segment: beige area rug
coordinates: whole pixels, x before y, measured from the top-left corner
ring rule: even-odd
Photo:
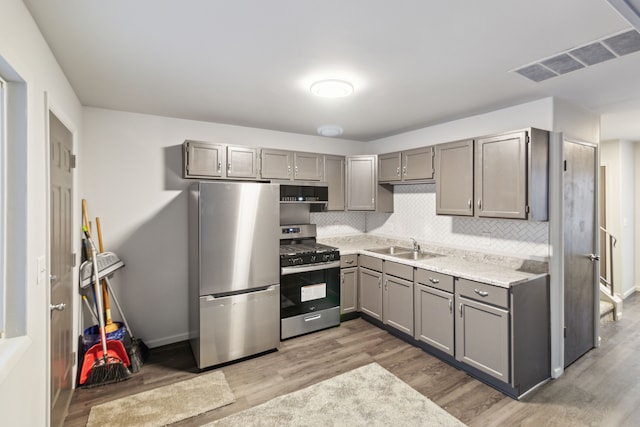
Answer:
[[[162,426],[186,419],[229,404],[236,400],[230,388],[222,371],[216,371],[211,373],[203,374],[193,378],[147,391],[92,407],[87,424],[88,427],[127,426]]]
[[[373,363],[362,367],[292,393],[275,398],[263,404],[229,416],[205,425],[210,427],[237,426],[288,426],[293,427],[316,426],[445,426],[460,427],[464,424],[376,363]]]

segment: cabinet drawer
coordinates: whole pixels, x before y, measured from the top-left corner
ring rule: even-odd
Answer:
[[[416,282],[422,284],[439,289],[443,291],[453,293],[454,291],[454,280],[453,276],[448,275],[427,270],[418,268],[416,271]]]
[[[367,268],[375,271],[382,272],[383,270],[382,265],[384,260],[366,255],[359,255],[359,266]]]
[[[507,288],[503,288],[487,284],[464,279],[458,279],[455,285],[455,294],[471,299],[485,303],[507,308],[509,307],[509,291]]]
[[[413,282],[413,268],[412,266],[394,262],[390,261],[385,261],[384,266],[384,273],[390,275],[405,279]]]
[[[352,254],[348,255],[342,255],[340,259],[341,265],[340,263],[340,268],[356,267],[357,266],[358,256],[357,254]]]

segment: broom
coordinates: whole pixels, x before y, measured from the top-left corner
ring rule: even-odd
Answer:
[[[129,361],[127,355],[121,342],[117,341],[107,341],[104,326],[104,319],[102,309],[102,299],[97,261],[97,249],[89,236],[87,227],[83,227],[86,238],[90,245],[93,255],[92,260],[93,264],[94,282],[94,287],[98,306],[97,311],[99,322],[99,327],[102,355],[100,356],[97,345],[93,346],[87,353],[92,357],[85,357],[85,362],[90,363],[91,358],[95,359],[89,368],[90,372],[86,374],[87,367],[83,365],[82,373],[80,382],[88,387],[107,384],[122,381],[130,378],[131,374],[125,365],[125,358],[128,365]]]

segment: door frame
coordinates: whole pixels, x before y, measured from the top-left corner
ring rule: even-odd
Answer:
[[[549,261],[550,287],[551,347],[551,378],[559,378],[564,372],[564,240],[564,168],[565,153],[564,148],[565,141],[594,147],[596,151],[594,170],[595,182],[595,215],[594,219],[595,229],[594,251],[598,251],[600,244],[600,236],[598,225],[600,221],[600,213],[598,208],[600,197],[600,186],[599,173],[600,155],[599,144],[564,135],[562,132],[551,132],[550,136],[549,157],[549,240],[551,247]],[[598,299],[599,263],[595,263],[596,267],[594,289],[595,296],[594,313],[594,346],[599,348],[600,342],[599,312]]]
[[[47,425],[51,424],[51,368],[50,364],[51,344],[51,328],[50,313],[51,296],[49,282],[51,271],[51,197],[50,190],[51,184],[50,175],[51,171],[50,166],[50,127],[49,114],[53,113],[72,134],[73,148],[74,153],[78,153],[78,128],[64,111],[55,101],[51,94],[45,91],[44,96],[45,103],[44,107],[44,149],[45,157],[43,162],[45,170],[46,212],[45,248],[46,258],[46,291],[45,306],[41,308],[46,311],[46,323],[45,327],[46,335],[46,383]],[[72,223],[72,249],[75,256],[75,266],[73,270],[72,284],[79,284],[79,264],[80,232],[78,226],[80,207],[78,189],[78,169],[77,164],[72,173],[73,196]],[[72,351],[77,357],[78,349],[78,340],[74,338],[79,335],[79,292],[72,292],[72,329],[73,333],[72,346]],[[73,381],[72,389],[75,389],[75,380],[77,376],[78,364],[76,359],[72,366],[71,374]]]

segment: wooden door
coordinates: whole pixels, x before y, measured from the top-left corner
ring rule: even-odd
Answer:
[[[50,405],[51,426],[59,426],[63,422],[72,393],[72,368],[73,364],[72,339],[72,317],[73,309],[72,298],[73,280],[72,225],[73,189],[72,162],[73,136],[54,114],[49,113],[50,151],[50,270],[50,380],[51,396]]]
[[[415,338],[436,348],[452,356],[454,355],[454,326],[453,303],[453,294],[419,284],[417,284],[415,290]]]
[[[414,326],[414,299],[413,282],[411,281],[391,276],[385,275],[384,278],[383,304],[383,322],[409,335],[413,336]]]
[[[357,311],[358,292],[357,291],[357,275],[358,267],[342,268],[341,271],[341,284],[340,295],[341,309],[340,313],[343,314],[353,313]]]
[[[473,216],[473,140],[465,140],[437,145],[435,149],[436,161],[436,215],[450,215]]]
[[[589,350],[595,347],[597,334],[595,329],[597,320],[596,311],[598,284],[598,266],[596,254],[596,238],[597,228],[596,217],[597,199],[595,174],[597,169],[595,146],[565,140],[563,145],[565,163],[563,196],[564,216],[564,319],[565,324],[564,363],[565,367],[572,363]]]

